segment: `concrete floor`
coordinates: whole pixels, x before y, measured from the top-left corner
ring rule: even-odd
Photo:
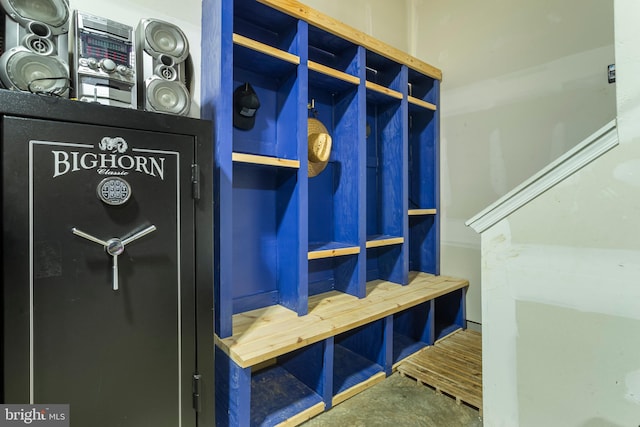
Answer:
[[[383,381],[303,424],[304,427],[390,427],[481,427],[483,424],[477,409],[462,404],[458,405],[454,399],[448,396],[436,394],[434,390],[427,386],[419,384],[414,380],[395,373]]]

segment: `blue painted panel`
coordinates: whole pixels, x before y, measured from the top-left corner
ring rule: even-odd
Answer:
[[[315,405],[322,402],[321,397],[311,389],[306,386],[294,376],[281,366],[276,365],[257,372],[252,376],[251,387],[252,396],[251,405],[251,426],[274,426]]]
[[[202,38],[216,48],[202,48],[202,75],[211,77],[202,79],[201,110],[201,117],[212,120],[214,127],[215,176],[214,181],[214,294],[215,332],[222,338],[230,336],[232,331],[232,294],[232,204],[230,203],[232,190],[232,166],[231,157],[232,145],[230,137],[232,118],[230,108],[215,108],[221,105],[231,105],[232,95],[232,86],[227,83],[233,80],[232,34],[233,30],[233,2],[220,0],[204,0],[202,8]]]
[[[333,387],[334,381],[333,379],[334,375],[334,365],[335,343],[334,336],[325,339],[324,352],[324,373],[323,371],[324,382],[322,398],[325,403],[325,409],[328,410],[332,407],[332,401],[334,386]]]
[[[237,365],[221,350],[215,346],[215,411],[216,425],[220,427],[235,426],[250,426],[249,418],[251,395],[251,372],[250,368],[241,368]]]
[[[464,307],[464,288],[444,295],[434,300],[435,330],[435,338],[436,340],[445,336],[454,331],[463,327],[465,318]]]

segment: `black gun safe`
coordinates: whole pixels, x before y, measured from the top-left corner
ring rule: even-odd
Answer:
[[[212,155],[211,122],[9,91],[0,90],[0,110],[2,154],[3,291],[2,300],[3,360],[2,403],[70,404],[70,425],[100,427],[125,426],[184,427],[213,425],[213,272]]]

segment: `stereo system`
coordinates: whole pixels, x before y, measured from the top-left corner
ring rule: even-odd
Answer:
[[[189,45],[185,35],[175,24],[153,19],[142,19],[134,32],[131,26],[79,11],[70,12],[69,0],[0,0],[5,16],[0,21],[0,84],[6,89],[69,97],[82,101],[177,115],[188,115],[191,106],[188,71]]]
[[[136,95],[135,52],[133,38],[133,28],[129,26],[104,18],[76,11],[71,29],[71,38],[73,42],[71,50],[72,79],[73,85],[72,96],[82,101],[132,108],[137,108]]]

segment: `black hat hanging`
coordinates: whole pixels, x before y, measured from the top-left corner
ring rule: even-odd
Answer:
[[[253,128],[255,124],[255,116],[260,106],[260,102],[256,93],[249,83],[244,83],[235,90],[233,96],[233,126],[242,130],[249,130]]]

